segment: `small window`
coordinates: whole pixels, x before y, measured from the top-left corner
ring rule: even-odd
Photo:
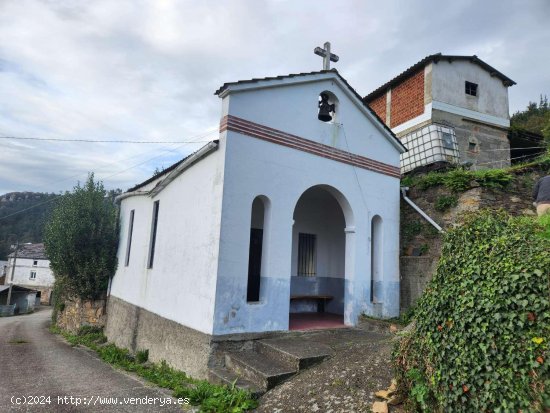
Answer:
[[[467,81],[465,83],[465,93],[472,96],[477,96],[477,93],[478,85],[474,83]]]
[[[149,250],[148,267],[149,269],[153,267],[156,239],[156,235],[158,223],[159,201],[155,201],[153,205],[153,211],[151,231],[150,247]]]
[[[127,245],[126,253],[125,266],[128,266],[129,264],[131,248],[133,230],[134,218],[135,210],[131,210],[130,215],[128,232]]]
[[[311,234],[299,233],[298,252],[298,276],[316,276],[316,234]]]
[[[479,147],[477,139],[474,137],[470,137],[468,143],[468,151],[471,152],[475,152],[475,153],[479,152]]]
[[[31,271],[30,274],[30,279],[32,280],[36,279],[36,271]]]
[[[38,260],[34,260],[33,262],[33,266],[38,266]]]

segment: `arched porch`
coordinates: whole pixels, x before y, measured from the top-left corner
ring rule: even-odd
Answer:
[[[293,215],[294,223],[292,230],[292,248],[289,321],[289,330],[319,328],[344,327],[344,316],[346,301],[346,265],[347,249],[351,247],[346,240],[347,234],[353,226],[353,213],[347,200],[339,191],[332,187],[324,185],[320,185],[309,188],[301,195],[296,204]]]

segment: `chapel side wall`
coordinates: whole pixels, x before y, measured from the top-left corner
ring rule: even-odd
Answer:
[[[112,282],[110,295],[130,305],[145,310],[162,318],[206,334],[212,334],[219,238],[219,225],[221,214],[221,200],[223,180],[223,147],[220,147],[182,173],[155,197],[137,196],[126,198],[121,203],[121,229],[118,253],[119,266]],[[115,327],[126,317],[125,312],[116,310],[109,313],[106,332],[108,337],[128,347],[129,342],[139,340],[144,330],[140,327],[124,329],[120,334]],[[147,263],[150,241],[153,203],[159,200],[158,224],[153,268],[147,269]],[[134,223],[129,265],[125,267],[130,211],[135,210]],[[132,333],[138,338],[131,338]],[[163,352],[168,353],[167,347]]]

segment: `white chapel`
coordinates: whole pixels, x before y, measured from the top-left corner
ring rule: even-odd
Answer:
[[[162,359],[197,376],[202,375],[214,339],[238,335],[357,324],[360,314],[391,318],[399,315],[399,248],[400,154],[407,150],[337,71],[330,70],[226,83],[215,92],[221,101],[219,138],[161,173],[120,195],[121,233],[118,253],[119,267],[111,282],[106,333],[111,341],[134,350],[147,347],[152,360]]]

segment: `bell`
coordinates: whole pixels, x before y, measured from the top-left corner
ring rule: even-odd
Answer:
[[[332,120],[332,117],[330,113],[335,111],[335,105],[333,104],[329,104],[328,102],[329,96],[325,93],[321,93],[320,98],[321,96],[321,100],[319,102],[319,108],[318,119],[324,122],[328,122]]]

